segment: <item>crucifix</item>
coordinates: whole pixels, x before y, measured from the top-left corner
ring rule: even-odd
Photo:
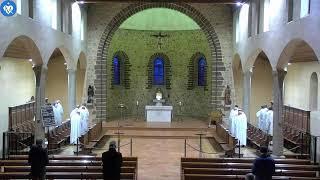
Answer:
[[[154,37],[158,39],[158,48],[161,49],[163,43],[162,42],[162,38],[169,37],[169,35],[163,34],[160,32],[158,34],[154,34],[150,36]]]

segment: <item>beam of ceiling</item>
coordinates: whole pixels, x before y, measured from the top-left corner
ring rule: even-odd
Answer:
[[[242,3],[245,1],[243,0],[75,0],[81,4],[84,3],[96,3],[113,2],[172,2],[177,2],[194,3],[208,3],[225,4],[233,4]]]

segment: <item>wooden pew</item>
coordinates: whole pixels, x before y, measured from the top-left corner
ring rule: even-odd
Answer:
[[[91,154],[94,148],[100,141],[104,136],[104,134],[102,128],[102,122],[101,122],[92,126],[89,130],[87,134],[87,141],[83,141],[81,146],[82,150],[88,153],[89,154]]]
[[[184,176],[184,180],[245,180],[245,175],[220,175],[196,174],[187,174]],[[320,180],[320,178],[318,177],[297,177],[279,176],[273,176],[273,180],[310,180]]]
[[[253,164],[254,163],[221,163],[203,162],[182,162],[181,164],[182,168],[231,168],[236,169],[234,168],[245,169],[251,169]],[[287,164],[276,164],[276,169],[293,170],[300,170],[302,169],[306,171],[318,171],[320,170],[318,165],[305,165]]]
[[[89,172],[80,173],[76,172],[50,172],[46,173],[46,178],[49,179],[103,179],[103,176],[101,172],[97,172],[93,173]],[[1,172],[0,175],[0,179],[31,179],[30,174],[30,172],[9,172],[5,173]],[[135,178],[135,174],[133,173],[121,173],[121,179],[124,180],[134,180]]]
[[[253,163],[253,162],[255,158],[188,158],[182,157],[181,160],[181,162],[208,162],[225,163]],[[278,164],[288,164],[305,165],[309,165],[312,163],[308,160],[302,159],[274,159],[277,165]]]
[[[225,151],[225,156],[228,157],[233,157],[235,153],[235,148],[237,144],[237,139],[230,134],[226,127],[224,127],[221,123],[217,123],[216,126],[216,131],[218,136],[220,140],[218,142],[223,151]],[[219,142],[220,141],[220,144]]]
[[[55,175],[60,172],[70,172],[72,175],[72,172],[81,172],[82,176],[81,177],[77,176],[77,178],[85,177],[89,178],[93,178],[100,177],[101,167],[102,162],[101,161],[101,157],[91,156],[64,156],[59,155],[55,156],[49,156],[49,163],[47,167],[48,177],[52,176],[56,179],[62,178],[65,179],[72,179],[73,175],[68,176],[64,177]],[[30,167],[27,161],[28,156],[24,155],[15,155],[9,157],[9,160],[0,160],[0,167],[4,170],[4,174],[0,175],[0,180],[2,176],[7,178],[9,172],[10,177],[14,178],[14,175],[18,175],[15,179],[21,179],[19,176],[19,173],[26,172],[30,172]],[[137,157],[123,157],[122,175],[124,175],[124,179],[137,179],[137,165],[138,167]],[[133,174],[133,178],[131,178],[131,174]],[[130,177],[126,178],[125,177]]]
[[[223,175],[245,175],[249,173],[253,170],[249,169],[242,169],[222,168],[184,168],[184,174],[204,174]],[[316,171],[312,171],[294,170],[290,170],[276,169],[274,176],[281,176],[300,177],[316,177],[317,173]]]

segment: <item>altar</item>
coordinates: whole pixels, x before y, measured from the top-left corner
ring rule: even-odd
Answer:
[[[147,122],[171,122],[172,115],[172,111],[173,107],[171,106],[145,106],[145,114]]]

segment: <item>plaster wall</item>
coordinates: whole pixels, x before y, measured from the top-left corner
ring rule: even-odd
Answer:
[[[310,100],[309,96],[310,92],[310,85],[311,73],[316,72],[319,78],[320,72],[320,64],[317,62],[306,62],[304,63],[292,63],[289,67],[288,65],[288,70],[284,83],[284,104],[293,107],[300,109],[306,110],[310,110],[310,104],[309,100]],[[319,93],[318,91],[318,97],[311,97],[314,98],[318,98],[318,109],[319,107]],[[318,86],[319,87],[319,83]]]
[[[0,152],[2,155],[2,138],[3,132],[8,130],[8,107],[13,106],[20,105],[25,103],[30,100],[31,96],[35,96],[35,76],[32,68],[32,64],[28,60],[20,59],[6,58],[2,58],[0,61],[0,83],[1,81],[0,96],[1,101],[0,106]]]
[[[66,66],[64,64],[64,58],[61,56],[58,57],[50,60],[48,66],[47,79],[45,89],[45,94],[46,96],[49,100],[49,102],[53,102],[57,100],[60,100],[64,110],[64,119],[69,118],[68,109],[68,74],[66,70]]]
[[[80,67],[80,63],[78,63],[76,74],[76,104],[79,105],[77,104],[81,105],[83,103],[82,99],[83,101],[83,95],[85,94],[83,94],[85,86],[84,88],[85,81],[84,83],[85,79],[85,69],[81,69]]]
[[[258,58],[255,63],[254,65],[251,83],[252,88],[250,102],[250,119],[247,120],[252,124],[257,125],[257,123],[256,112],[260,110],[261,109],[261,105],[266,105],[270,106],[270,101],[272,101],[272,82],[273,84],[272,75],[272,70],[270,65],[267,59]]]

